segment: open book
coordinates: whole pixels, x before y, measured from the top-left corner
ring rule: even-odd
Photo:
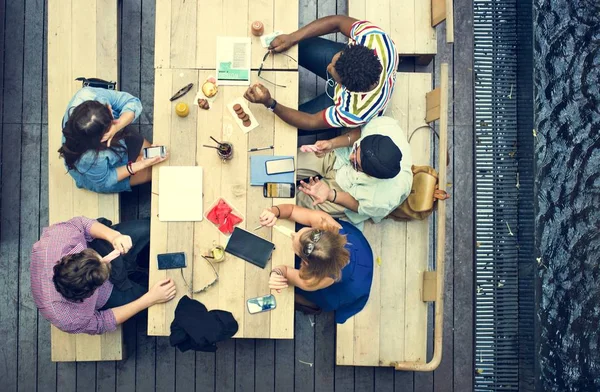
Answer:
[[[217,85],[250,85],[251,53],[251,42],[249,37],[217,37],[217,49],[216,53],[217,57],[216,61],[217,67]]]

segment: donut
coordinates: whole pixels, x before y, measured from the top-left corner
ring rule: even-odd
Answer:
[[[214,97],[216,95],[218,91],[218,87],[213,83],[209,81],[206,81],[202,86],[202,91],[204,95],[208,98]]]

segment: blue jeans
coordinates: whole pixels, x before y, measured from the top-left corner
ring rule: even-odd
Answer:
[[[325,81],[327,80],[327,67],[331,62],[334,55],[345,48],[346,44],[336,42],[318,37],[314,37],[301,41],[298,45],[299,65],[318,76]],[[298,145],[309,144],[313,144],[318,140],[324,140],[333,138],[339,134],[339,129],[329,129],[306,131],[308,130],[299,130]],[[305,113],[314,114],[319,112],[333,105],[333,101],[325,92],[311,100],[299,106],[298,110]],[[326,86],[330,95],[333,96],[334,92],[332,87]]]
[[[122,234],[130,236],[132,240],[132,247],[128,253],[118,257],[111,262],[111,275],[110,279],[114,286],[111,294],[107,302],[101,309],[108,309],[121,306],[129,303],[137,299],[147,292],[147,275],[138,271],[139,267],[148,269],[150,233],[150,219],[144,219],[125,222],[112,226],[114,230],[118,231]],[[112,245],[103,240],[96,239],[88,245],[103,256],[109,253],[113,250]]]

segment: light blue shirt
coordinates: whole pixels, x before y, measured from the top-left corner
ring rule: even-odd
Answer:
[[[355,170],[349,158],[352,149],[348,147],[335,149],[336,159],[334,166],[336,173],[335,180],[342,190],[348,193],[359,202],[358,212],[346,209],[345,214],[352,223],[359,224],[371,218],[376,224],[387,216],[407,198],[411,191],[413,178],[412,169],[412,158],[411,149],[404,132],[399,125],[397,121],[392,118],[383,116],[373,119],[362,128],[361,138],[357,141],[358,145],[366,136],[379,134],[390,137],[400,150],[403,156],[400,163],[401,169],[396,177],[389,179],[379,179]]]
[[[116,193],[126,191],[131,191],[130,181],[129,177],[120,181],[117,180],[117,168],[126,165],[128,161],[128,156],[125,147],[121,152],[117,153],[109,149],[97,152],[90,150],[83,154],[75,164],[76,170],[68,170],[76,183],[77,187],[100,193]],[[84,102],[92,100],[111,105],[113,117],[117,120],[123,112],[133,112],[135,122],[142,111],[142,106],[140,100],[128,93],[99,88],[85,87],[78,91],[69,103],[63,118],[62,125],[64,127],[73,109]],[[124,140],[119,140],[120,145],[126,147]],[[66,140],[63,135],[62,142]]]

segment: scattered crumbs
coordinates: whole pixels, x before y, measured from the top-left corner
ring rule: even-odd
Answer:
[[[381,260],[380,256],[377,256],[376,261],[379,266],[381,265]]]

